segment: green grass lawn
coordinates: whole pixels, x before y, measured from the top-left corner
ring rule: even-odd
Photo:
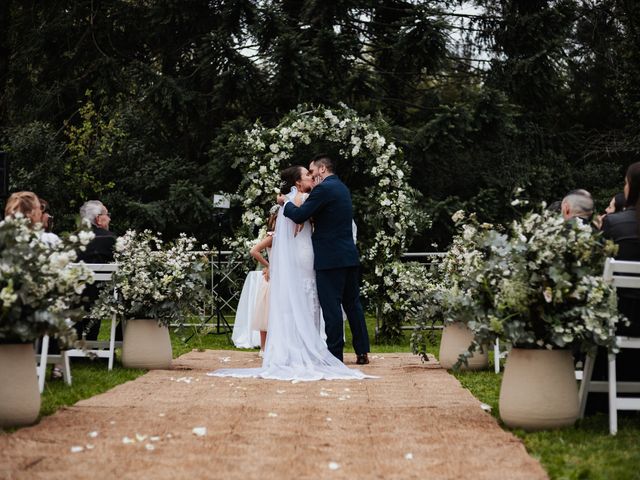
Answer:
[[[540,460],[552,479],[640,479],[640,414],[619,418],[619,431],[616,437],[608,435],[608,416],[598,415],[579,422],[574,427],[553,431],[529,433],[519,430],[513,430],[514,434],[521,438],[530,454]],[[117,385],[136,378],[144,373],[144,370],[123,369],[118,356],[113,371],[107,372],[106,360],[82,361],[72,359],[73,386],[67,386],[61,381],[47,381],[42,398],[41,416],[48,415],[65,405],[71,405],[80,400],[103,392]],[[195,349],[235,349],[224,333],[217,334],[211,323],[200,329],[186,328],[178,332],[172,331],[171,336],[174,358]],[[453,372],[456,377],[476,398],[492,407],[492,414],[499,420],[498,400],[501,376],[489,371],[476,372]],[[372,353],[409,352],[409,332],[401,342],[391,345],[375,344],[373,340],[375,320],[368,316],[367,321],[371,338]],[[347,328],[346,351],[352,352],[350,333]],[[102,325],[101,336],[108,330],[108,322]],[[438,344],[429,349],[430,353],[437,353]],[[190,336],[188,342],[183,341]]]
[[[506,430],[510,430],[522,439],[529,453],[540,461],[552,479],[587,479],[591,480],[602,479],[640,479],[640,415],[635,412],[631,415],[619,417],[619,432],[614,438],[608,434],[608,416],[601,414],[580,420],[574,427],[557,430],[528,433],[518,429],[512,430],[502,425]],[[502,374],[497,375],[492,371],[480,372],[453,372],[461,384],[471,392],[476,398],[492,407],[492,415],[499,419],[499,391]]]

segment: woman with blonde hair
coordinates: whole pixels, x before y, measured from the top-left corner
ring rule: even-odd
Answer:
[[[34,226],[38,223],[42,223],[42,207],[39,198],[35,193],[28,191],[20,191],[12,194],[8,199],[5,208],[5,217],[15,217],[15,213],[20,213],[25,217],[29,219]]]
[[[44,222],[45,218],[44,213],[45,209],[39,198],[35,193],[28,191],[21,191],[11,194],[7,201],[5,208],[5,217],[10,217],[15,218],[17,213],[21,214],[30,221],[32,229],[38,224],[45,228]],[[42,241],[52,247],[54,247],[61,241],[59,237],[53,233],[39,230],[39,237]],[[63,379],[62,364],[55,364],[52,369],[51,374],[51,380]],[[58,342],[53,338],[49,347],[49,354],[57,354],[60,352]]]

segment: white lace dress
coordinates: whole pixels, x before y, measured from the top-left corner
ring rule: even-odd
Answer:
[[[349,368],[330,353],[321,334],[321,313],[317,292],[313,263],[314,257],[311,239],[312,226],[306,221],[301,231],[297,231],[295,224],[283,215],[284,208],[281,208],[278,214],[271,254],[270,273],[269,327],[262,368],[238,369],[221,369],[207,374],[211,376],[256,377],[271,379],[303,381],[372,378],[358,370]],[[295,188],[288,197],[292,200],[296,195]]]

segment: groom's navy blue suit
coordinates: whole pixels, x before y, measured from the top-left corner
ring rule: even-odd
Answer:
[[[353,239],[352,226],[353,215],[350,191],[335,175],[330,175],[314,188],[304,203],[299,208],[289,201],[284,208],[284,215],[296,223],[302,223],[313,216],[314,230],[312,238],[318,294],[324,318],[328,349],[339,359],[343,360],[344,337],[341,305],[347,316],[352,333],[354,351],[359,355],[369,352],[369,340],[364,315],[359,296],[359,255]]]

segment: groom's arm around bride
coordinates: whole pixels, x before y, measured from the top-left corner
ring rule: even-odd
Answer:
[[[309,166],[310,173],[321,180],[314,188],[305,202],[298,208],[291,202],[286,203],[283,214],[296,223],[302,223],[312,217],[314,218],[314,231],[312,237],[318,294],[325,322],[327,338],[327,346],[333,355],[342,361],[344,343],[341,304],[347,316],[352,333],[353,345],[359,364],[368,363],[369,341],[364,315],[359,296],[359,255],[353,239],[352,223],[353,213],[350,191],[335,174],[333,162],[327,155],[322,154],[314,157]]]

